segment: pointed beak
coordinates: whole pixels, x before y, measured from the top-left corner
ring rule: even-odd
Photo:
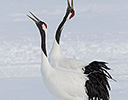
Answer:
[[[71,7],[70,4],[69,0],[67,0],[68,5],[69,9]]]
[[[33,18],[27,14],[27,16],[31,19],[36,23],[40,21],[32,12],[29,12],[34,18]],[[34,19],[34,18],[36,18]],[[35,20],[36,19],[36,20]]]
[[[68,7],[73,9],[73,0],[71,0],[71,7],[70,4],[69,0],[67,0],[68,6]]]
[[[71,7],[73,10],[73,0],[71,2]]]

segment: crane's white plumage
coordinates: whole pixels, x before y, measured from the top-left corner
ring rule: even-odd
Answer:
[[[45,84],[50,92],[56,97],[60,99],[61,100],[87,100],[87,96],[85,92],[85,89],[84,84],[87,79],[84,78],[84,75],[80,74],[74,73],[63,71],[59,71],[52,68],[48,61],[46,56],[43,54],[42,60],[45,60],[42,62],[42,66],[43,65],[41,70],[42,74]],[[47,73],[47,67],[49,71]]]

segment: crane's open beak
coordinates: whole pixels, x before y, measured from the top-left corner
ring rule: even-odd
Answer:
[[[34,18],[31,17],[32,17],[27,14],[27,16],[31,19],[36,23],[40,21],[32,12],[29,12]],[[36,18],[34,19],[34,18]]]
[[[68,7],[73,9],[73,0],[71,0],[71,7],[70,4],[69,0],[67,0],[68,4]]]

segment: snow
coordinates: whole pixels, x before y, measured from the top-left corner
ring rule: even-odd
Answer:
[[[48,24],[48,37],[47,42],[48,46],[47,48],[49,53],[53,42],[53,40],[56,28],[64,15],[66,6],[66,0],[60,1],[55,0],[51,2],[50,0],[46,0],[44,1],[40,0],[36,1],[24,0],[1,0],[0,7],[0,53],[0,95],[1,93],[0,99],[3,100],[40,100],[44,99],[51,100],[51,99],[56,100],[48,91],[44,85],[41,77],[40,70],[40,40],[39,33],[36,27],[32,21],[25,16],[31,11],[36,15],[42,20]],[[113,0],[109,1],[99,0],[88,0],[80,1],[74,0],[75,6],[76,16],[70,21],[66,25],[62,34],[61,45],[61,51],[62,55],[75,58],[80,59],[86,62],[90,62],[96,60],[105,61],[109,63],[108,66],[112,69],[110,72],[117,82],[110,81],[112,89],[110,93],[111,95],[111,100],[127,100],[128,88],[128,75],[127,71],[128,69],[127,65],[128,53],[128,18],[128,1],[124,0]]]
[[[55,98],[48,92],[48,91],[44,85],[41,77],[23,77],[21,78],[1,78],[0,81],[0,95],[1,93],[0,99],[5,100],[43,100],[41,99],[50,100]]]

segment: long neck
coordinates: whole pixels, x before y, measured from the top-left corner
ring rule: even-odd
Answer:
[[[59,25],[56,32],[55,39],[54,43],[53,44],[52,49],[50,53],[50,63],[53,63],[51,62],[53,59],[57,59],[56,58],[61,56],[59,46],[61,34],[63,28],[65,24],[68,20],[68,17],[69,13],[65,13],[67,14],[65,15],[62,21]]]
[[[40,33],[41,37],[41,48],[46,57],[47,57],[46,44],[46,36],[45,31],[41,28],[39,28]]]
[[[53,44],[52,49],[50,53],[50,57],[48,58],[50,58],[50,62],[51,64],[56,62],[53,60],[55,60],[60,57],[61,57],[59,46],[61,34],[63,28],[65,24],[68,20],[69,14],[69,12],[66,12],[66,14],[63,19],[61,23],[59,25],[56,32],[55,39],[54,43]]]
[[[55,39],[59,45],[60,42],[60,39],[62,30],[65,24],[68,20],[68,17],[69,13],[66,13],[66,14],[63,19],[61,23],[59,25],[56,32]]]
[[[49,62],[48,58],[47,57],[46,44],[46,31],[41,28],[39,28],[40,33],[41,37],[41,47],[42,51],[41,64],[41,71],[43,78],[46,78],[51,71],[52,73],[52,69],[53,69]]]

